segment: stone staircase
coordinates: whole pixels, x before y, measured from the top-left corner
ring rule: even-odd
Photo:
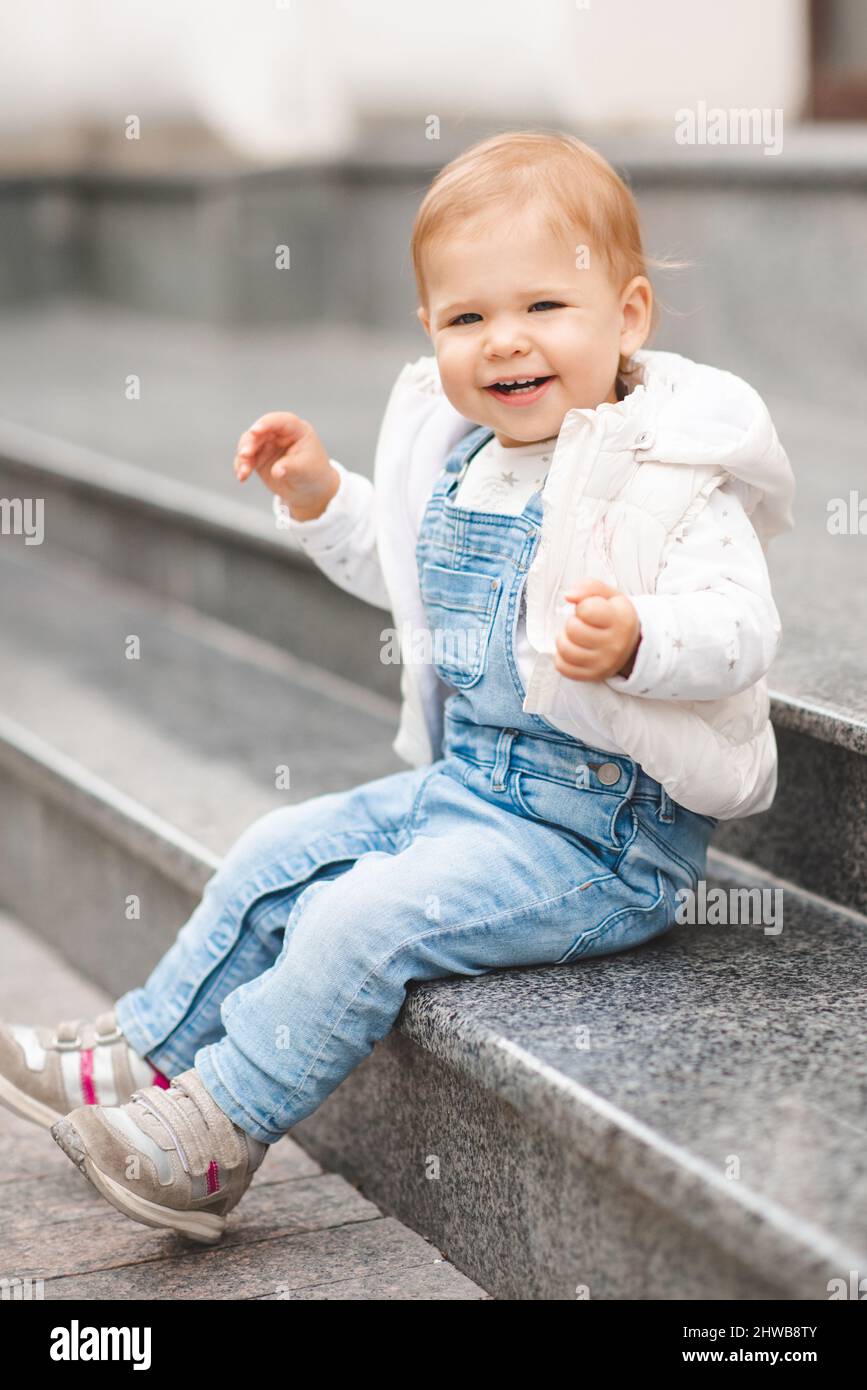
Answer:
[[[709,858],[709,886],[781,892],[784,927],[678,925],[659,942],[610,958],[412,985],[395,1029],[314,1114],[293,1129],[292,1138],[313,1160],[358,1184],[368,1198],[435,1243],[462,1272],[499,1299],[827,1299],[829,1279],[867,1274],[867,1070],[863,1056],[867,907],[864,825],[867,715],[858,624],[864,629],[863,558],[855,546],[826,544],[820,498],[849,484],[849,457],[839,451],[820,479],[805,479],[806,528],[780,546],[779,590],[786,640],[770,679],[781,766],[777,801],[765,815],[720,826]],[[271,808],[404,768],[390,747],[397,720],[397,671],[378,662],[378,633],[390,618],[330,586],[273,526],[266,508],[240,507],[224,496],[7,421],[0,429],[0,496],[45,499],[45,544],[3,535],[0,557],[0,903],[113,997],[142,979],[176,935],[221,856],[252,819]],[[803,554],[821,546],[821,575],[804,576]],[[276,769],[290,768],[289,790],[275,788]],[[130,922],[123,909],[133,893],[142,915]]]

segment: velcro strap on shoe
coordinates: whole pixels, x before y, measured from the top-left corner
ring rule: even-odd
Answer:
[[[183,1142],[189,1145],[188,1152],[194,1173],[201,1174],[206,1172],[211,1162],[215,1160],[224,1168],[235,1168],[248,1157],[247,1147],[231,1120],[218,1106],[195,1071],[191,1070],[178,1086],[176,1077],[169,1091],[161,1091],[156,1101],[157,1107],[167,1106],[167,1119],[174,1115],[179,1138],[183,1132]],[[195,1124],[189,1120],[184,1112],[189,1104],[194,1104],[202,1124]],[[186,1091],[188,1097],[182,1105],[172,1101],[170,1091]]]
[[[97,1043],[107,1043],[120,1039],[123,1035],[117,1024],[113,1008],[98,1015],[94,1022]]]
[[[58,1043],[68,1045],[80,1045],[81,1041],[79,1030],[81,1019],[76,1019],[60,1022],[55,1029],[55,1038]]]

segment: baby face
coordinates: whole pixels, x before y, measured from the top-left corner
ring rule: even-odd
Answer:
[[[651,304],[648,280],[637,276],[621,292],[611,281],[602,256],[580,251],[581,237],[571,247],[556,236],[531,209],[509,221],[488,218],[432,244],[426,253],[425,268],[429,302],[417,314],[432,340],[444,393],[456,410],[469,420],[492,427],[501,446],[512,447],[557,436],[567,410],[617,402],[615,386],[620,354],[630,355],[647,337]],[[531,388],[508,391],[495,384],[532,377]]]

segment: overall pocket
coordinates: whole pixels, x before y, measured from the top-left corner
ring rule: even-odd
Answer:
[[[638,841],[635,853],[636,859],[648,865],[653,865],[666,872],[675,889],[696,891],[699,879],[706,871],[707,848],[713,829],[705,818],[675,804],[675,815],[673,821],[661,821],[650,804],[642,801],[637,803],[637,819]]]
[[[604,956],[631,949],[668,933],[674,924],[673,910],[669,895],[670,881],[661,871],[656,874],[653,890],[637,900],[617,906],[617,897],[623,890],[618,881],[598,885],[603,892],[608,889],[608,902],[603,903],[603,914],[597,924],[589,924],[574,940],[567,951],[554,964],[570,963],[580,958]]]
[[[496,608],[502,585],[501,579],[475,571],[452,569],[426,561],[421,568],[420,585],[432,642],[432,661],[446,682],[460,689],[469,688],[479,680],[484,669],[487,648],[496,613]]]
[[[593,789],[568,783],[522,770],[514,772],[512,787],[513,800],[524,815],[533,820],[545,823],[576,840],[608,871],[616,873],[623,857],[635,838],[637,827],[637,819],[632,804],[623,793]]]

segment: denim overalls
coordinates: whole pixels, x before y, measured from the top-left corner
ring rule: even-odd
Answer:
[[[537,490],[519,516],[464,509],[453,502],[463,470],[492,432],[480,425],[452,450],[429,498],[416,546],[419,578],[432,638],[431,657],[454,692],[445,702],[442,756],[430,764],[272,811],[250,825],[206,885],[202,900],[145,983],[117,1000],[118,1024],[133,1047],[169,1077],[195,1065],[207,1089],[237,1125],[271,1143],[314,1110],[393,1027],[410,982],[525,965],[558,964],[614,953],[664,934],[675,922],[676,890],[698,887],[714,822],[681,807],[629,757],[591,748],[522,708],[524,693],[513,649],[520,596],[539,540],[543,504]]]

